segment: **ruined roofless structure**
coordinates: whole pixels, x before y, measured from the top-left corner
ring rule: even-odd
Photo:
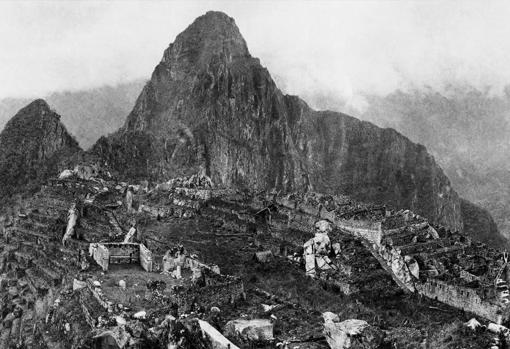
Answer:
[[[310,227],[319,219],[330,221],[340,231],[360,239],[365,247],[378,261],[383,268],[404,291],[417,293],[426,297],[499,323],[510,320],[510,309],[507,294],[503,291],[508,290],[507,267],[503,257],[507,254],[488,248],[483,244],[473,242],[463,234],[450,232],[442,227],[434,227],[425,219],[408,211],[400,211],[395,214],[377,206],[371,206],[351,208],[339,197],[327,196],[315,193],[308,193],[303,196],[291,195],[277,198],[277,202],[286,213],[291,211],[295,220],[304,221],[308,220]],[[418,261],[417,266],[413,264],[414,271],[408,261]],[[503,282],[507,287],[502,287]]]
[[[150,250],[142,244],[136,243],[122,243],[112,242],[110,243],[91,243],[89,247],[89,253],[92,257],[103,270],[103,271],[107,271],[110,264],[139,264],[146,272],[152,272],[153,268],[153,263],[152,254]]]

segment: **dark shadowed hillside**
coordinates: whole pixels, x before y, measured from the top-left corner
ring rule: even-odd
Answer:
[[[461,206],[462,216],[464,221],[465,233],[471,236],[477,237],[478,239],[487,243],[492,246],[499,247],[505,246],[509,243],[502,235],[498,233],[498,228],[492,217],[488,211],[464,199],[461,199]]]
[[[475,203],[488,211],[493,217],[501,233],[507,237],[510,236],[510,193],[509,140],[510,95],[506,93],[500,96],[491,94],[468,87],[462,88],[451,88],[444,93],[415,91],[410,93],[396,92],[384,97],[372,96],[368,97],[369,107],[360,117],[386,127],[393,127],[415,141],[425,145],[430,150],[444,170],[461,196]]]
[[[6,198],[21,191],[28,192],[37,189],[48,177],[57,175],[57,166],[59,162],[80,150],[77,142],[68,132],[60,121],[60,116],[50,109],[45,100],[35,100],[17,113],[6,125],[4,129],[0,134],[0,173],[0,197]]]

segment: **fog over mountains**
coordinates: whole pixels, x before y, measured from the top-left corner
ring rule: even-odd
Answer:
[[[364,96],[366,103],[362,111],[347,107],[344,100],[330,95],[312,93],[303,97],[317,108],[344,110],[359,118],[372,122],[382,127],[391,127],[407,136],[413,141],[423,144],[434,156],[452,182],[453,186],[460,195],[486,209],[491,213],[503,235],[510,236],[510,191],[509,152],[510,142],[508,137],[510,114],[510,91],[508,87],[504,89],[504,93],[499,95],[490,93],[488,88],[483,91],[468,85],[451,85],[441,92],[426,88],[403,91],[397,90],[385,96],[369,94]]]
[[[366,104],[363,111],[347,107],[342,99],[332,94],[310,94],[302,96],[310,105],[320,109],[328,109],[345,112],[383,127],[392,127],[416,142],[423,144],[434,156],[452,182],[454,188],[463,197],[481,206],[490,212],[502,234],[510,238],[510,196],[509,145],[508,134],[510,114],[510,94],[492,95],[469,86],[451,86],[443,93],[427,89],[408,91],[396,91],[386,96],[365,95]],[[48,104],[59,113],[65,126],[78,140],[82,148],[87,149],[101,136],[113,132],[122,126],[144,84],[145,78],[114,86],[103,86],[88,90],[68,92],[56,92],[46,97]],[[8,98],[0,100],[0,127],[22,107],[31,101],[27,98]],[[277,84],[285,89],[285,81],[276,77]]]
[[[103,86],[87,90],[54,92],[44,98],[52,109],[56,110],[58,114],[62,116],[62,120],[71,134],[75,136],[82,148],[87,149],[100,137],[115,131],[123,124],[127,115],[131,110],[137,97],[145,82],[144,78],[127,83],[114,86]],[[33,100],[33,98],[7,98],[0,100],[0,129],[2,129],[8,120],[22,108]]]

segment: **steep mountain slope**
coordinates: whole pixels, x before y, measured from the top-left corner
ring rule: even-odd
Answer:
[[[358,116],[386,127],[393,127],[414,141],[424,144],[434,155],[452,183],[456,191],[463,197],[489,211],[503,236],[510,237],[510,178],[508,133],[510,125],[508,116],[510,112],[510,90],[507,86],[503,95],[495,95],[487,91],[480,91],[472,87],[457,87],[451,86],[441,93],[431,90],[417,90],[409,92],[398,91],[385,96],[367,96],[369,108]]]
[[[34,101],[19,111],[6,125],[0,136],[0,184],[0,197],[4,198],[21,191],[30,191],[38,188],[41,183],[51,176],[56,176],[58,162],[81,150],[77,142],[68,132],[60,121],[60,116],[50,109],[47,103],[40,99]]]
[[[223,185],[264,189],[291,190],[312,188],[319,191],[343,192],[361,200],[387,204],[397,208],[410,208],[434,221],[455,229],[462,228],[459,197],[451,188],[449,181],[423,146],[415,144],[393,130],[383,129],[340,113],[314,111],[297,97],[283,95],[258,59],[251,57],[246,44],[232,18],[220,12],[209,12],[198,19],[176,38],[166,51],[138,99],[124,126],[112,136],[100,138],[91,151],[103,158],[124,177],[164,179],[201,170],[211,176],[214,182]]]
[[[75,136],[81,147],[87,149],[101,137],[117,130],[124,123],[126,115],[130,112],[138,95],[146,81],[141,79],[113,86],[106,86],[76,91],[56,92],[44,97],[49,106],[61,115],[61,119],[71,133]],[[0,100],[0,130],[9,119],[22,107],[30,103],[30,99],[24,98],[8,98]]]
[[[476,205],[465,199],[461,199],[461,210],[464,223],[464,232],[469,235],[477,239],[486,243],[491,246],[500,248],[508,246],[508,241],[503,235],[499,233],[498,228],[494,220],[488,211]]]

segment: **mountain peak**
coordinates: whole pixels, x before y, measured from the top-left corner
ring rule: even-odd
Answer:
[[[220,186],[268,190],[273,188],[288,192],[315,189],[321,192],[348,194],[359,200],[391,205],[397,209],[410,207],[419,214],[455,229],[462,225],[458,195],[450,189],[450,183],[423,147],[412,143],[399,134],[342,114],[314,111],[298,98],[283,95],[259,60],[250,56],[245,41],[233,19],[221,12],[209,12],[197,19],[181,33],[169,47],[139,97],[123,128],[117,134],[100,139],[91,151],[110,164],[112,170],[125,178],[147,178],[159,180],[205,172]],[[417,197],[430,198],[415,202]]]
[[[10,126],[17,125],[21,123],[33,123],[35,120],[50,119],[58,121],[60,120],[60,116],[51,109],[47,102],[43,99],[36,99],[24,107],[20,109],[12,119],[6,124],[6,128]]]
[[[15,116],[11,118],[0,135],[0,181],[3,185],[0,189],[0,197],[10,195],[28,188],[32,189],[36,188],[48,178],[57,172],[59,162],[80,150],[78,144],[68,132],[60,121],[60,116],[50,109],[49,105],[42,99],[37,99],[18,111]]]
[[[235,27],[235,20],[231,17],[229,17],[226,13],[219,11],[207,11],[203,16],[197,17],[192,25],[200,23],[200,22],[213,23],[217,24],[222,23],[227,25],[231,25]]]
[[[175,42],[165,51],[162,62],[163,64],[172,65],[185,63],[193,65],[203,63],[207,64],[211,57],[220,55],[230,60],[235,57],[250,56],[246,43],[239,30],[234,19],[222,12],[214,11],[210,11],[199,17],[181,33],[177,36]]]
[[[21,109],[19,115],[22,111],[31,112],[51,112],[51,109],[47,103],[44,99],[36,99],[23,108]]]
[[[31,137],[44,137],[47,132],[51,133],[58,132],[58,136],[52,135],[57,138],[62,137],[71,139],[60,119],[60,115],[53,111],[45,100],[41,99],[36,99],[18,111],[7,123],[4,129],[0,135],[0,142],[15,135],[17,140],[20,139],[27,139]],[[76,141],[73,140],[69,142],[77,146]]]

